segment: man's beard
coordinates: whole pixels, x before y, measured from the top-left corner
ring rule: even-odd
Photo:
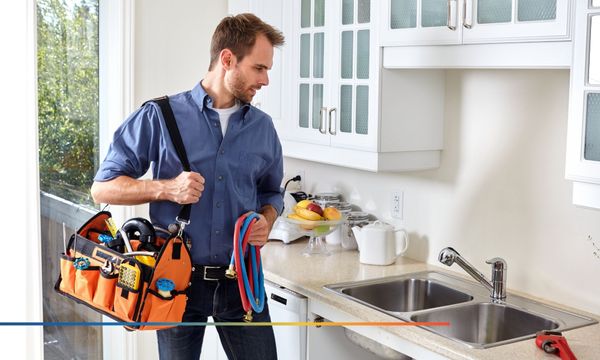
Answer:
[[[246,82],[242,77],[239,71],[235,70],[231,75],[228,82],[233,96],[237,99],[245,103],[250,103],[252,100],[254,95],[249,93],[249,89]]]

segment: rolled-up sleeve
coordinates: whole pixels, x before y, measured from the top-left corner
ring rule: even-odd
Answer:
[[[101,164],[94,179],[96,181],[107,181],[123,175],[134,178],[138,178],[144,175],[147,171],[152,161],[155,161],[158,151],[157,147],[159,143],[155,138],[160,131],[158,127],[159,121],[158,114],[153,104],[146,104],[135,112],[115,131],[113,139],[105,159]]]
[[[283,177],[283,158],[281,144],[275,132],[273,131],[274,135],[273,148],[273,158],[263,175],[258,184],[258,192],[259,208],[266,205],[271,205],[276,209],[278,214],[281,214],[283,210],[283,198],[281,184]]]

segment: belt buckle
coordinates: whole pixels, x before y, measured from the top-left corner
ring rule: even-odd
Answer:
[[[217,269],[221,267],[219,266],[204,266],[203,275],[203,280],[210,281],[218,281],[219,279],[212,278],[208,278],[207,275],[207,269]]]

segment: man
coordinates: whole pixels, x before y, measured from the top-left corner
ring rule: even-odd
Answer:
[[[155,103],[149,102],[132,114],[116,132],[107,156],[101,165],[91,189],[95,202],[102,203],[131,205],[149,202],[151,222],[165,227],[174,221],[182,204],[192,204],[191,222],[185,229],[192,242],[191,252],[195,270],[193,275],[183,322],[206,322],[209,315],[217,322],[241,322],[244,314],[236,281],[224,277],[232,252],[234,224],[238,217],[249,211],[257,211],[260,219],[254,224],[248,242],[259,247],[265,244],[271,228],[283,205],[280,189],[283,173],[281,146],[270,117],[249,104],[258,90],[268,84],[268,70],[272,68],[273,47],[283,45],[284,39],[281,33],[252,14],[242,14],[223,19],[212,36],[210,67],[204,79],[190,91],[180,93],[169,98],[191,167],[190,173],[183,171],[160,110]],[[275,359],[276,355],[273,329],[266,326],[225,326],[217,328],[224,349],[230,359]],[[181,326],[157,331],[160,359],[199,359],[205,326]],[[253,313],[254,322],[270,322],[268,306],[261,314]],[[154,180],[138,180],[151,165]]]

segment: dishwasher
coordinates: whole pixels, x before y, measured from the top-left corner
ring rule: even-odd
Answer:
[[[265,280],[265,291],[268,297],[268,304],[270,313],[271,321],[275,323],[280,322],[306,322],[308,302],[306,297],[271,282]],[[273,327],[277,349],[277,354],[279,359],[306,360],[306,354],[307,330],[306,326],[280,326],[274,325]]]

